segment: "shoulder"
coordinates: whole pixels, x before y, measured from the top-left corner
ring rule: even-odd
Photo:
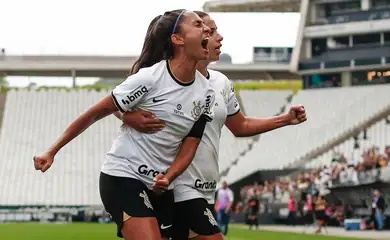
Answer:
[[[227,76],[220,72],[215,70],[209,69],[208,70],[210,78],[210,80],[225,84],[230,84],[230,81]]]
[[[163,74],[166,69],[166,65],[165,60],[163,60],[149,67],[141,68],[137,73],[130,76],[125,80],[132,80],[136,79],[146,85],[154,85],[157,81],[159,79],[163,76]]]
[[[222,73],[218,71],[212,70],[208,70],[209,72],[211,81],[222,88],[227,92],[233,92],[234,94],[234,87],[232,82],[227,76]]]

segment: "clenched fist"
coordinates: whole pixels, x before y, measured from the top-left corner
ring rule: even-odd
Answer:
[[[48,152],[47,152],[43,154],[38,156],[34,156],[33,160],[34,162],[34,166],[36,170],[40,170],[43,172],[47,171],[51,166],[53,163],[54,159],[54,155]]]

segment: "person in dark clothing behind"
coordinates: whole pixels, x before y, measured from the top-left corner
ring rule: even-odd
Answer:
[[[375,219],[375,225],[377,230],[383,230],[384,224],[384,214],[386,206],[386,205],[385,201],[379,190],[374,190],[374,194],[372,202],[372,211],[371,215],[372,219]]]
[[[318,227],[316,233],[321,233],[322,231],[323,226],[328,222],[328,217],[325,212],[327,205],[327,203],[323,196],[319,194],[318,193],[313,202],[314,204],[315,217],[317,221]]]
[[[248,201],[248,219],[249,229],[252,229],[253,226],[255,226],[257,230],[258,226],[258,221],[259,205],[259,201],[255,190],[253,193],[253,194]]]
[[[353,209],[351,205],[349,204],[345,204],[344,207],[344,213],[345,219],[348,219],[353,217]]]

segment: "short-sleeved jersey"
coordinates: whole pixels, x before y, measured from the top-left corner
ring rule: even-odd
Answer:
[[[208,203],[213,204],[215,200],[215,191],[217,186],[217,182],[219,178],[219,168],[218,161],[219,145],[221,134],[221,130],[225,123],[227,117],[235,115],[240,111],[240,107],[234,91],[233,85],[225,75],[217,71],[209,70],[209,80],[215,92],[215,101],[213,110],[215,119],[207,124],[200,144],[197,150],[194,160],[184,173],[176,179],[174,191],[175,202],[179,202],[197,198],[202,198],[207,199]]]
[[[215,94],[208,80],[201,74],[197,71],[194,81],[187,83],[183,83],[176,79],[170,70],[168,62],[164,60],[150,67],[141,69],[138,73],[129,77],[112,91],[112,97],[119,110],[123,112],[139,109],[145,110],[151,112],[157,117],[165,121],[166,125],[164,129],[154,134],[149,134],[141,133],[131,128],[122,128],[121,132],[106,155],[106,158],[101,171],[109,175],[139,179],[143,182],[150,188],[153,183],[153,179],[157,174],[166,172],[174,160],[182,142],[201,115],[206,115],[207,120],[211,121],[213,117],[213,105]]]

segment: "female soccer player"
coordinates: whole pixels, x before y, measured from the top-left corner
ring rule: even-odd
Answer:
[[[206,240],[218,240],[223,239],[215,219],[214,205],[215,185],[219,178],[218,156],[219,148],[219,140],[223,125],[226,125],[235,136],[240,137],[252,136],[276,129],[285,126],[298,124],[306,121],[305,109],[301,106],[293,106],[288,113],[280,116],[264,119],[246,118],[241,111],[232,86],[227,77],[220,72],[207,69],[208,63],[219,60],[221,44],[223,37],[218,33],[216,24],[207,13],[195,11],[211,30],[210,39],[208,44],[209,52],[209,59],[198,62],[197,67],[198,71],[208,78],[216,93],[214,111],[214,117],[213,121],[207,124],[202,140],[194,160],[184,173],[176,179],[174,188],[175,208],[173,240],[182,240],[189,237],[188,229],[192,230],[190,237],[198,235],[199,239]],[[124,123],[137,130],[149,133],[157,132],[164,128],[164,122],[146,111],[129,112],[121,116],[117,113],[117,117],[121,117]]]
[[[194,156],[207,121],[211,121],[214,94],[207,79],[196,70],[197,61],[207,59],[208,55],[207,43],[209,38],[210,30],[199,16],[193,12],[184,10],[174,10],[159,16],[153,20],[154,24],[147,33],[141,55],[132,68],[132,75],[114,89],[111,95],[104,98],[76,119],[66,130],[56,143],[40,156],[34,156],[35,169],[44,172],[50,168],[58,151],[95,122],[117,111],[126,112],[132,109],[143,109],[151,112],[161,119],[165,121],[166,125],[162,131],[152,135],[143,133],[130,129],[122,128],[121,133],[115,141],[107,155],[100,174],[100,192],[102,201],[106,209],[118,226],[118,235],[127,239],[152,240],[161,239],[157,220],[160,221],[162,233],[166,238],[165,231],[169,229],[171,222],[164,222],[164,218],[171,213],[170,205],[173,205],[173,195],[168,192],[159,195],[152,191],[154,179],[160,172],[165,174],[160,180],[167,186],[188,167]]]

